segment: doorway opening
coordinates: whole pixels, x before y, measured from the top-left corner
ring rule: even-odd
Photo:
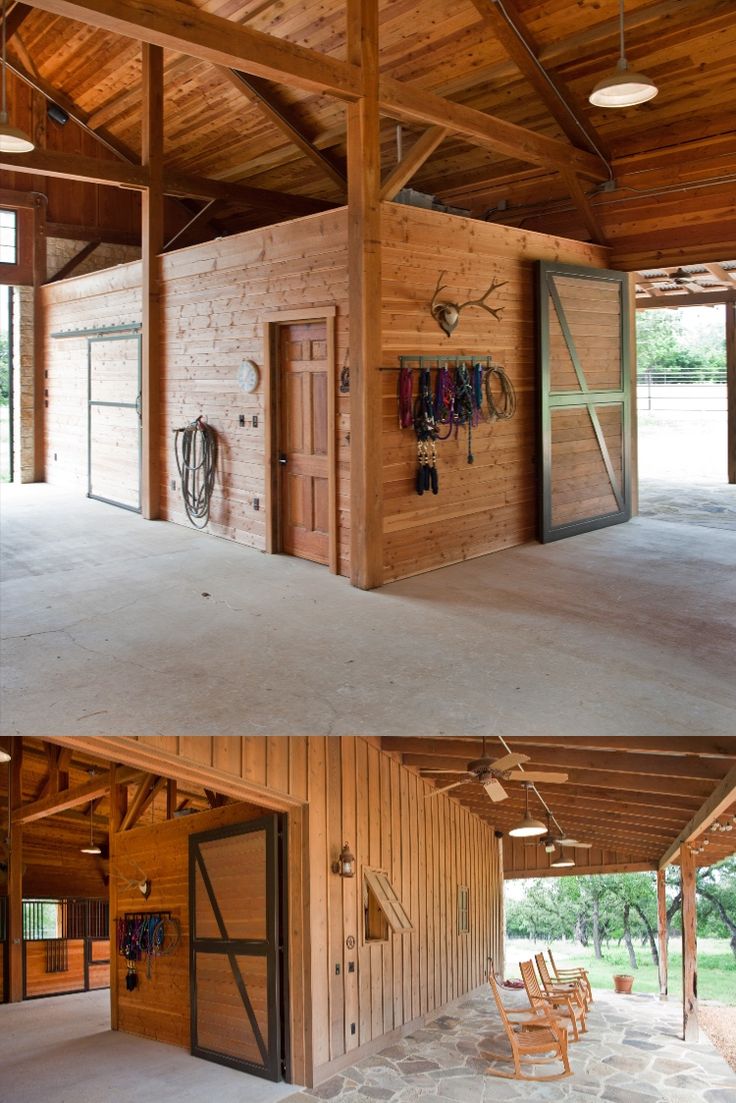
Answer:
[[[736,530],[736,488],[729,484],[728,376],[727,361],[727,311],[732,304],[697,305],[637,310],[637,380],[639,513],[662,520]]]

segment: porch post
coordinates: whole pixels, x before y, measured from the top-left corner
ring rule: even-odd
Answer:
[[[142,119],[142,164],[149,168],[149,185],[142,193],[142,375],[141,383],[142,405],[141,510],[145,519],[157,519],[160,515],[161,442],[160,407],[161,344],[160,335],[160,257],[164,242],[162,173],[163,169],[163,49],[143,42],[142,49],[143,90]]]
[[[725,303],[726,325],[726,354],[727,376],[727,472],[728,483],[736,484],[736,302]]]
[[[22,783],[23,739],[16,737],[6,747],[12,757],[8,767],[9,844],[7,886],[8,897],[7,904],[7,955],[8,973],[6,988],[8,1002],[20,1002],[23,998],[23,912],[22,906],[23,826],[13,822],[13,812],[22,805]]]
[[[667,904],[665,890],[665,882],[666,868],[657,870],[658,935],[659,967],[659,989],[660,999],[664,1000],[668,999],[668,949],[667,926]]]
[[[683,972],[683,1037],[686,1042],[697,1042],[699,1037],[697,1006],[697,926],[695,861],[692,848],[689,843],[683,843],[680,848],[681,887],[682,897],[682,950]]]

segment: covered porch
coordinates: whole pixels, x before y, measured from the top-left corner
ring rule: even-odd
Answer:
[[[484,1051],[502,1051],[506,1038],[489,988],[457,1001],[453,1007],[401,1041],[344,1070],[316,1088],[289,1097],[288,1103],[330,1099],[346,1103],[365,1103],[369,1100],[415,1103],[420,1099],[469,1103],[488,1103],[492,1100],[604,1100],[613,1103],[732,1103],[736,1098],[736,1076],[705,1034],[696,1042],[682,1043],[679,1007],[662,1003],[652,996],[620,996],[607,992],[597,992],[588,1019],[588,1032],[569,1050],[573,1077],[549,1084],[516,1082],[488,1075],[490,1069],[505,1071],[501,1063],[486,1060]],[[523,1008],[527,999],[522,992],[504,992],[507,1005]]]

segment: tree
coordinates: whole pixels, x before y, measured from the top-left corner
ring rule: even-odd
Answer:
[[[8,339],[6,334],[0,332],[0,406],[4,406],[8,404],[9,399],[10,381],[10,360]]]

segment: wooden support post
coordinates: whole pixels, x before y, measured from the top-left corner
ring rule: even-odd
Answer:
[[[731,485],[736,483],[736,302],[727,302],[725,306],[726,320],[726,369],[727,391],[727,447],[728,481]]]
[[[658,936],[659,970],[659,992],[661,1000],[666,1000],[668,996],[668,936],[667,905],[665,888],[666,884],[666,869],[659,869],[657,873]]]
[[[117,836],[127,811],[127,788],[119,782],[119,767],[111,766],[111,784],[109,796],[109,833],[108,842],[109,866],[110,969],[110,997],[111,1029],[118,1030],[118,987],[117,928],[118,893]]]
[[[174,779],[167,779],[167,793],[166,816],[167,820],[173,819],[177,806],[177,781]]]
[[[686,1042],[697,1042],[699,1035],[697,1003],[697,923],[696,900],[696,870],[692,847],[685,842],[680,849],[681,888],[682,896],[682,945],[683,979],[683,1037]]]
[[[637,382],[637,337],[636,320],[637,316],[636,293],[636,273],[629,273],[628,289],[622,285],[622,294],[628,294],[629,302],[628,316],[629,322],[628,333],[623,334],[624,340],[628,342],[630,393],[630,467],[631,511],[632,517],[639,513],[639,480]]]
[[[142,49],[143,78],[142,165],[148,168],[148,187],[142,193],[142,455],[141,504],[143,517],[156,520],[160,511],[160,255],[163,249],[163,53],[161,47],[144,43]]]
[[[382,459],[381,376],[379,370],[381,351],[381,291],[380,144],[378,97],[378,0],[347,0],[348,62],[361,68],[361,97],[347,108],[349,263],[351,446],[351,582],[356,586],[368,590],[382,583]]]
[[[44,348],[45,338],[45,326],[40,289],[46,281],[47,269],[46,213],[46,199],[40,195],[34,198],[33,222],[34,226],[33,261],[33,352],[34,374],[34,427],[33,431],[34,481],[39,482],[45,481],[45,441],[46,401],[45,354]]]
[[[10,749],[12,757],[8,767],[8,800],[10,812],[8,866],[8,904],[7,927],[8,951],[7,958],[8,974],[6,987],[8,1002],[20,1002],[23,998],[23,881],[22,877],[23,859],[23,827],[12,822],[12,814],[22,803],[23,740],[15,738]]]

